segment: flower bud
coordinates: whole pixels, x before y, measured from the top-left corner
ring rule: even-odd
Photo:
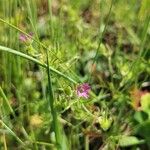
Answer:
[[[104,131],[107,131],[110,127],[112,123],[112,118],[109,118],[101,116],[101,117],[98,118],[99,123],[101,127]]]

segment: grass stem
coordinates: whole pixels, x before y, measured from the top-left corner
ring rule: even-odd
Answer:
[[[13,49],[3,46],[0,45],[0,50],[3,51],[11,53],[24,58],[29,60],[45,68],[47,68],[47,64],[44,64],[42,63],[38,60],[37,59],[23,53]],[[49,69],[56,74],[62,77],[75,84],[77,84],[77,82],[68,76],[57,70],[50,66],[49,65]]]

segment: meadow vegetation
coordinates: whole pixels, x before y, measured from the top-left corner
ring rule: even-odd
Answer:
[[[146,150],[150,149],[150,0],[0,0],[0,150]]]

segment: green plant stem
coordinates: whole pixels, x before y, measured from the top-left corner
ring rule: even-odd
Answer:
[[[99,35],[100,35],[99,37],[98,48],[97,46],[95,57],[94,55],[93,65],[97,62],[98,54],[98,52],[102,43],[102,39],[106,31],[106,30],[109,20],[111,13],[112,8],[114,0],[111,0],[111,2],[108,14],[107,18],[103,32],[101,34],[100,33],[101,32],[99,27],[99,31]],[[90,76],[88,80],[89,82],[91,78],[91,73]]]
[[[4,150],[7,150],[6,137],[4,132],[3,134],[3,138],[4,146]]]
[[[29,60],[45,68],[47,68],[47,65],[42,63],[38,60],[30,56],[16,50],[3,46],[0,45],[0,50],[3,51],[11,53],[24,58]],[[77,82],[71,78],[67,76],[61,72],[55,69],[50,66],[49,65],[49,69],[56,74],[62,77],[75,84],[77,84]]]
[[[53,124],[55,134],[56,142],[57,146],[56,144],[58,150],[60,149],[61,150],[61,141],[62,141],[61,137],[60,128],[58,120],[57,113],[56,109],[54,105],[54,98],[52,86],[50,71],[49,67],[49,63],[48,50],[47,52],[47,67],[48,83],[48,91],[49,95],[48,102],[51,110],[51,114],[53,119],[52,122],[53,120],[52,124]]]
[[[9,128],[1,119],[0,122],[0,123],[8,130],[11,135],[15,137],[18,142],[23,145],[24,145],[23,141]]]
[[[32,141],[30,142],[35,143],[39,145],[43,145],[48,146],[52,148],[55,146],[52,144],[40,141]]]
[[[85,137],[85,150],[89,150],[89,136],[87,134]]]
[[[139,58],[141,56],[144,49],[145,44],[147,35],[150,22],[150,14],[146,20],[145,19],[144,27],[142,35],[141,44],[139,55]],[[143,55],[145,55],[147,51],[145,52],[144,53]]]
[[[8,107],[10,111],[13,115],[15,118],[15,114],[6,96],[2,88],[1,87],[0,85],[0,94],[8,106]]]

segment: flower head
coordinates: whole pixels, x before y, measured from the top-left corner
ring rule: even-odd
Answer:
[[[42,125],[43,121],[42,117],[36,114],[35,114],[31,116],[30,119],[30,125],[34,127],[40,127]]]
[[[84,83],[82,84],[81,84],[77,86],[77,91],[76,89],[77,94],[79,97],[83,97],[87,99],[89,96],[89,92],[91,88],[88,83]]]
[[[98,119],[100,125],[103,130],[106,131],[110,128],[113,121],[111,117],[108,118],[107,116],[103,117],[105,116],[100,116]]]
[[[21,33],[19,36],[19,40],[23,42],[26,42],[30,39],[32,38],[26,35]],[[30,36],[33,36],[33,33],[29,33]]]

